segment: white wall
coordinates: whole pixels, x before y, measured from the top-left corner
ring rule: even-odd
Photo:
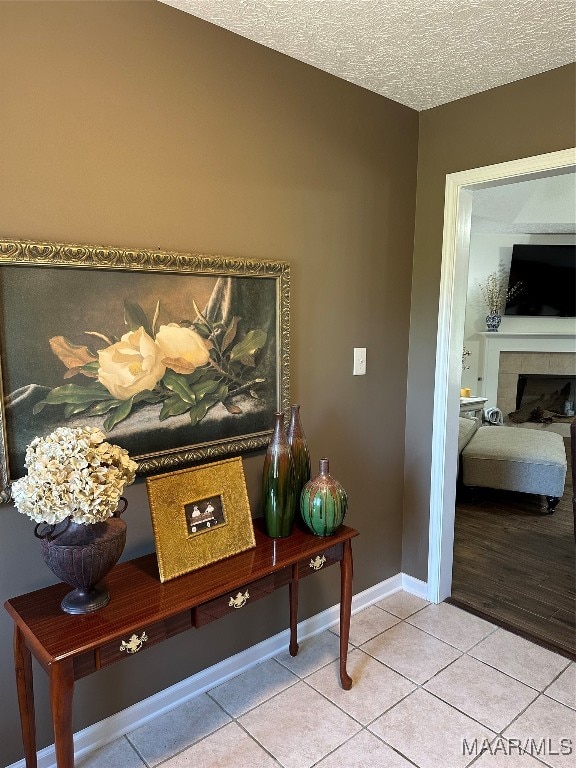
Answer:
[[[570,234],[547,235],[543,234],[489,234],[471,232],[466,314],[464,336],[464,345],[471,353],[466,359],[465,364],[470,367],[462,373],[462,387],[469,387],[473,394],[477,394],[480,338],[479,333],[486,331],[485,319],[487,310],[481,294],[479,285],[484,283],[488,276],[503,267],[509,272],[512,253],[512,248],[515,243],[548,244],[576,244],[576,235]],[[527,333],[532,332],[573,333],[576,329],[576,321],[572,318],[540,317],[521,317],[503,316],[500,331]]]

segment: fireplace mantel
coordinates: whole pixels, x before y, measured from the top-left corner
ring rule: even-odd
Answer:
[[[497,396],[500,353],[507,352],[576,353],[576,333],[558,332],[530,332],[526,333],[500,331],[480,333],[480,358],[478,390],[479,394],[487,398],[486,407],[497,407]]]

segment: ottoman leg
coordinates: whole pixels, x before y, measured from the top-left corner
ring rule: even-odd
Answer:
[[[559,503],[560,499],[559,497],[548,496],[546,497],[547,505],[547,511],[543,514],[553,514],[558,503]]]

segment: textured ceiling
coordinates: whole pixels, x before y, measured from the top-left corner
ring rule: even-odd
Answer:
[[[472,229],[473,233],[572,234],[576,233],[576,174],[573,170],[567,173],[554,174],[545,177],[503,184],[482,189],[472,190]]]
[[[417,110],[423,110],[570,63],[576,59],[576,3],[572,0],[160,0],[170,5]]]

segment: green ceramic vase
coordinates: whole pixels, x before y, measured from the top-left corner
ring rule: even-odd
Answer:
[[[329,474],[329,460],[324,458],[320,460],[320,470],[319,475],[312,479],[305,485],[301,495],[300,508],[303,521],[312,533],[319,536],[328,536],[334,533],[343,521],[347,511],[347,494],[337,480]]]
[[[291,416],[287,435],[292,451],[294,466],[294,484],[296,507],[296,515],[298,512],[302,489],[310,479],[311,473],[310,455],[306,439],[302,427],[300,419],[300,405],[291,405]]]
[[[278,538],[289,536],[292,530],[295,514],[295,501],[294,468],[292,452],[284,426],[284,413],[275,413],[275,428],[267,450],[264,462],[262,491],[263,499],[263,513],[267,535]]]

